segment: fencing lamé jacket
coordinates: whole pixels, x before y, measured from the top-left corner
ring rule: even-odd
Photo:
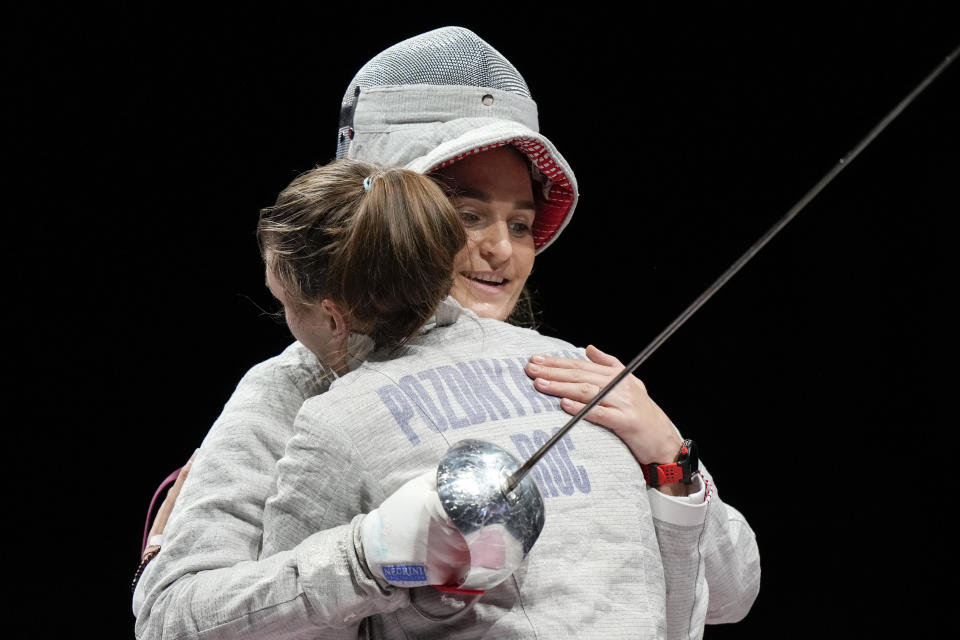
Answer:
[[[546,523],[539,540],[514,576],[475,601],[432,590],[383,587],[366,572],[357,535],[359,520],[408,479],[435,466],[450,444],[466,437],[497,443],[523,460],[567,420],[556,399],[537,392],[522,367],[532,353],[582,358],[582,352],[565,342],[496,321],[478,318],[448,298],[432,323],[397,357],[374,353],[364,364],[303,404],[294,422],[289,397],[273,397],[268,390],[277,377],[299,376],[304,395],[322,390],[301,351],[294,350],[253,370],[242,383],[202,447],[169,522],[163,549],[142,577],[135,602],[138,638],[353,637],[533,638],[537,637],[628,638],[701,637],[704,622],[729,622],[745,615],[758,590],[759,566],[754,534],[738,511],[721,502],[710,477],[704,474],[700,504],[689,504],[646,488],[638,465],[626,446],[608,430],[586,422],[577,425],[532,474],[545,501]],[[450,622],[429,621],[459,612]],[[246,413],[250,423],[233,421]]]

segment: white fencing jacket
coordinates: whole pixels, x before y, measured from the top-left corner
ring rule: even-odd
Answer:
[[[248,372],[202,445],[167,526],[163,548],[143,574],[134,597],[137,638],[642,638],[700,638],[704,623],[733,622],[746,615],[759,589],[759,557],[753,532],[739,512],[720,501],[714,482],[705,471],[695,497],[675,500],[645,486],[639,466],[625,445],[608,430],[586,422],[577,425],[531,474],[545,500],[546,524],[538,541],[515,576],[475,600],[427,589],[384,588],[365,571],[357,528],[363,516],[410,478],[435,466],[450,444],[464,438],[488,439],[524,459],[567,420],[556,399],[536,392],[522,366],[533,353],[583,358],[582,351],[565,342],[473,314],[448,297],[432,322],[396,357],[375,353],[358,368],[327,387],[330,379],[313,356],[299,344]],[[459,614],[447,623],[433,620]]]

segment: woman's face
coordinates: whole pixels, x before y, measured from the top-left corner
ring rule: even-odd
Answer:
[[[532,229],[535,211],[530,170],[525,158],[510,145],[467,157],[439,171],[439,175],[454,191],[454,200],[464,224],[468,239],[467,244],[455,257],[454,283],[451,292],[460,304],[471,309],[480,316],[504,320],[509,316],[515,306],[533,266],[535,251]]]

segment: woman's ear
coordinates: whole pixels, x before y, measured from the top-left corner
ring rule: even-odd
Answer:
[[[350,329],[347,322],[346,315],[337,303],[330,299],[323,299],[321,302],[321,308],[326,316],[326,320],[329,329],[332,335],[335,339],[345,338],[349,336]]]

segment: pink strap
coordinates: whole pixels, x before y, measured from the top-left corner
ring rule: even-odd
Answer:
[[[160,494],[174,482],[175,482],[182,468],[178,468],[169,475],[160,485],[154,494],[149,506],[144,529],[141,555],[146,548],[147,544],[149,531],[156,501]]]

